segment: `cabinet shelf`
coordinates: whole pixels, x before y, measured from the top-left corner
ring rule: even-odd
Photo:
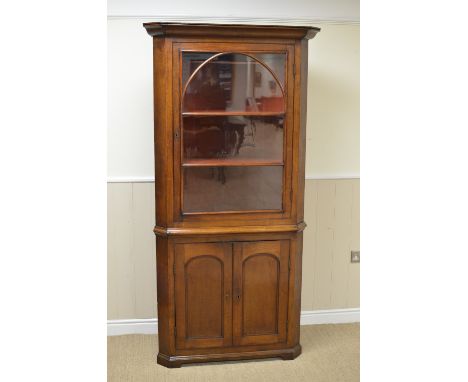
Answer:
[[[248,60],[241,61],[237,60],[222,60],[216,59],[209,62],[208,64],[213,65],[213,64],[230,65],[258,65],[258,62],[253,59],[252,60],[249,56]],[[207,59],[200,59],[198,60],[191,60],[191,63],[196,64],[200,64],[205,63]]]
[[[230,158],[228,159],[191,159],[185,160],[182,164],[183,167],[232,167],[236,166],[240,167],[257,166],[282,166],[284,165],[283,161],[279,160],[248,159],[234,159]]]
[[[213,110],[208,111],[198,111],[182,112],[182,117],[194,117],[217,116],[240,116],[253,117],[276,116],[280,117],[285,115],[285,111],[261,111],[263,112],[257,111],[231,111]]]

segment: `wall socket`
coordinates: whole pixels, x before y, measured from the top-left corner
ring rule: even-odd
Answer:
[[[360,263],[360,251],[351,251],[351,263]]]

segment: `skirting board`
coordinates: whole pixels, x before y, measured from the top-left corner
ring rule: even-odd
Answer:
[[[338,309],[328,310],[302,311],[300,321],[301,325],[328,324],[348,323],[359,322],[360,320],[360,308],[354,308],[352,309]],[[151,319],[139,319],[117,320],[108,320],[107,325],[107,335],[111,336],[133,334],[157,334],[157,318]]]

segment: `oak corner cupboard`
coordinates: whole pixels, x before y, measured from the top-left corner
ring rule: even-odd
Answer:
[[[183,363],[277,357],[292,360],[300,354],[299,331],[301,287],[302,233],[304,227],[305,136],[308,42],[320,29],[311,27],[240,25],[145,23],[144,27],[153,39],[155,174],[156,186],[157,295],[159,346],[158,363],[168,367],[180,367]]]

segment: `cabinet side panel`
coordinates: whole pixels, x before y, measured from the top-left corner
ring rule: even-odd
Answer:
[[[153,38],[153,71],[154,93],[154,137],[155,159],[155,172],[156,224],[163,227],[167,227],[170,204],[167,199],[169,194],[168,189],[172,180],[172,147],[167,142],[170,136],[171,122],[171,94],[172,90],[171,85],[172,62],[170,52],[171,41],[165,39]]]
[[[297,157],[298,157],[297,190],[297,199],[296,203],[297,207],[297,222],[302,222],[304,219],[304,202],[305,180],[305,166],[306,144],[307,101],[308,74],[308,40],[304,40],[296,42],[295,47],[295,62],[296,68],[295,89],[297,89],[295,95],[295,118],[300,118],[295,125],[299,127],[299,137]]]
[[[166,354],[170,354],[170,338],[172,330],[171,329],[170,317],[171,313],[170,304],[172,298],[170,294],[169,281],[168,247],[168,242],[167,238],[157,237],[156,242],[157,285],[158,334],[159,346],[159,352]]]
[[[303,237],[302,232],[295,235],[295,238],[291,240],[290,257],[291,264],[289,284],[289,297],[288,320],[288,345],[293,346],[299,343],[300,333],[300,323],[301,301],[302,268],[302,259]]]

